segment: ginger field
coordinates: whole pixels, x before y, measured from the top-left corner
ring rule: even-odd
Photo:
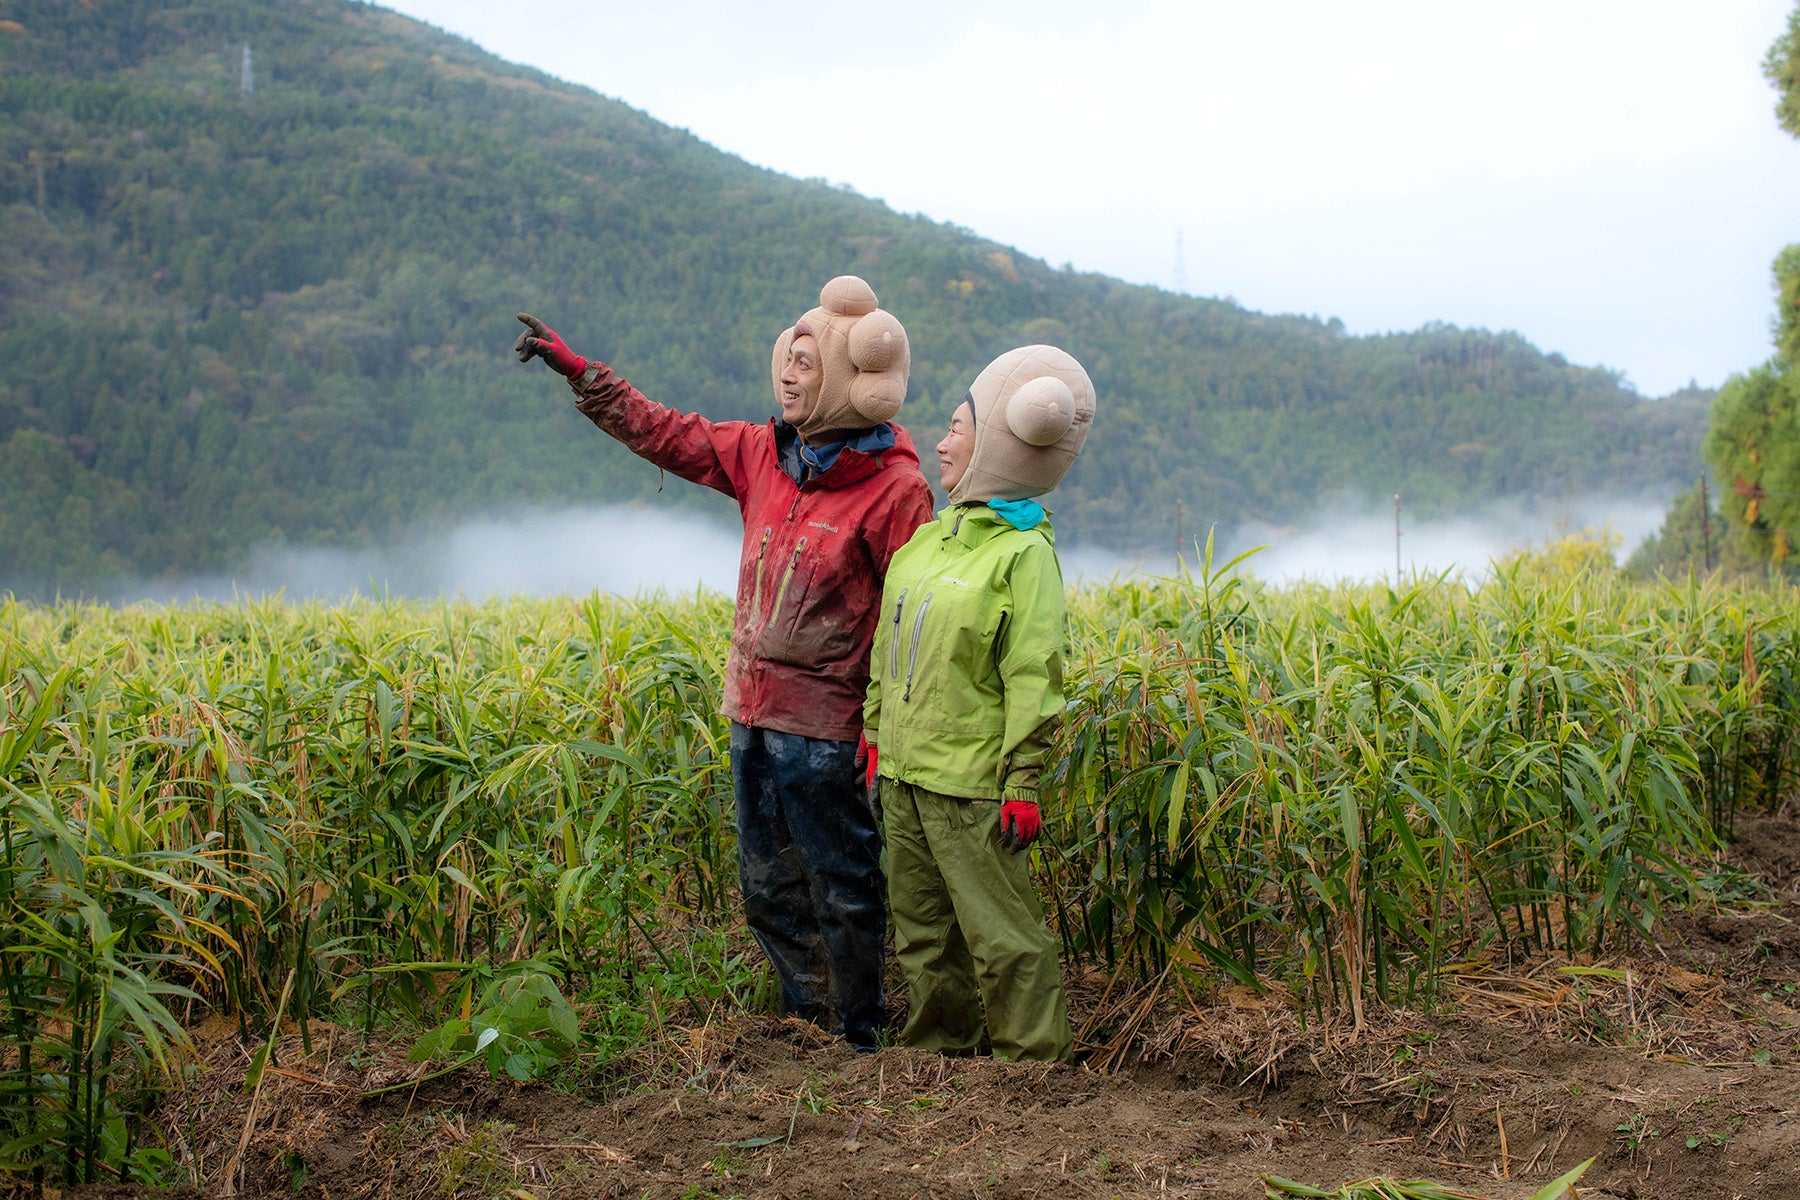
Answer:
[[[20,1187],[180,1185],[210,1194],[421,1195],[1247,1195],[1269,1174],[1327,1186],[1392,1170],[1520,1200],[1592,1157],[1580,1194],[1755,1195],[1794,1138],[1795,1090],[1774,1085],[1796,1053],[1793,765],[1800,608],[1791,592],[1710,582],[1656,587],[1515,568],[1487,582],[1265,589],[1222,570],[1072,593],[1067,726],[1034,865],[1063,954],[1084,1061],[1053,1070],[937,1060],[893,1048],[860,1060],[773,1016],[770,983],[738,920],[725,728],[714,707],[731,614],[721,596],[450,603],[283,604],[110,609],[0,603],[0,882],[7,906],[0,969],[0,1156]]]

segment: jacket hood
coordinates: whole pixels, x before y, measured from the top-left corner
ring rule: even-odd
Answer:
[[[897,423],[884,422],[877,427],[849,440],[838,454],[835,462],[826,470],[807,481],[808,485],[823,488],[842,488],[861,481],[887,467],[918,469],[920,459],[916,447],[907,431]],[[790,452],[799,435],[793,426],[777,417],[769,421],[774,437],[777,459],[782,461]],[[885,448],[878,448],[884,440],[879,434],[882,428],[891,431],[893,442]]]
[[[938,514],[937,521],[941,538],[956,538],[971,548],[1005,532],[1025,532],[1041,534],[1046,541],[1054,546],[1055,536],[1048,514],[1028,531],[1018,531],[1016,527],[984,502],[964,502],[950,505]]]

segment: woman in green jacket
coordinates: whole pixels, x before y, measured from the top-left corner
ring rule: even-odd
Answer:
[[[1095,413],[1095,390],[1081,365],[1059,348],[1037,345],[1012,350],[981,371],[936,450],[950,505],[895,553],[886,578],[864,713],[865,736],[876,748],[889,858],[889,901],[911,1004],[901,1043],[946,1053],[973,1052],[986,1032],[996,1059],[1067,1061],[1072,1045],[1057,949],[1030,881],[1027,848],[1040,833],[1039,781],[1063,707],[1064,591],[1047,513],[1034,499],[1055,487],[1083,446]]]

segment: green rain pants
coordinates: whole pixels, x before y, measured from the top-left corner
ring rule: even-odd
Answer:
[[[896,932],[897,957],[910,991],[909,1017],[899,1039],[906,1046],[946,1053],[976,1051],[985,1025],[995,1059],[1067,1062],[1073,1050],[1056,944],[1030,881],[1028,852],[1010,853],[999,842],[1000,803],[987,800],[959,800],[887,778],[880,780],[887,842],[890,909]]]

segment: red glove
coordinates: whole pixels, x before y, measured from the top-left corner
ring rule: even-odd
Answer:
[[[541,321],[529,314],[519,313],[516,318],[527,326],[527,331],[521,334],[513,347],[521,362],[527,362],[533,357],[540,357],[557,372],[569,378],[575,378],[587,369],[589,361],[570,350],[558,335]]]
[[[878,761],[878,749],[876,745],[868,742],[865,736],[859,734],[859,742],[855,762],[857,769],[863,773],[865,788],[874,789],[876,785]]]
[[[1038,838],[1042,826],[1040,808],[1034,801],[1010,800],[1002,803],[1000,823],[1000,841],[1003,846],[1014,853],[1024,850]]]

